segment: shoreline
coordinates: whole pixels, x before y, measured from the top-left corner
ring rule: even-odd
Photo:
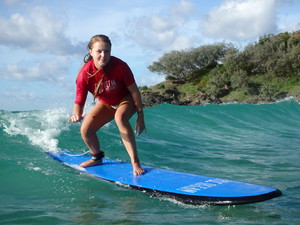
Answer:
[[[288,95],[280,98],[272,99],[260,99],[256,96],[258,98],[250,100],[252,99],[250,98],[242,101],[234,99],[230,100],[225,100],[221,98],[218,98],[214,96],[194,98],[193,99],[181,100],[176,99],[175,96],[171,97],[168,97],[163,95],[158,92],[141,91],[142,100],[144,105],[144,108],[151,107],[155,105],[164,104],[169,104],[185,106],[192,106],[212,104],[267,104],[276,103],[284,101],[294,100],[295,102],[300,103],[300,96],[298,95]]]

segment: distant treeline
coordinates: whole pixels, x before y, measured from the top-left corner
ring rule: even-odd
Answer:
[[[252,95],[269,96],[270,98],[282,88],[281,82],[289,80],[288,84],[299,82],[300,78],[300,30],[292,33],[287,32],[276,35],[267,35],[263,36],[256,42],[247,46],[242,50],[240,50],[231,44],[221,43],[205,45],[187,50],[177,51],[173,51],[166,53],[157,61],[147,67],[151,72],[155,72],[166,76],[166,80],[181,80],[189,83],[195,86],[200,91],[220,97],[227,95],[230,91],[241,91],[246,95]]]

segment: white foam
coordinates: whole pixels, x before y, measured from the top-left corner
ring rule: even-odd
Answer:
[[[296,98],[293,96],[287,96],[289,97],[285,97],[285,98],[281,100],[277,100],[276,102],[278,103],[286,101],[293,101],[297,102]]]
[[[77,170],[82,171],[86,171],[86,169],[85,168],[75,164],[67,164],[66,162],[66,165]]]
[[[63,131],[69,130],[71,124],[67,122],[69,118],[72,113],[71,111],[63,108],[58,108],[56,109],[40,111],[29,111],[13,113],[14,112],[7,112],[1,116],[3,116],[4,120],[0,122],[0,126],[4,127],[3,131],[12,136],[16,136],[21,135],[27,137],[31,144],[37,147],[46,152],[50,152],[54,153],[59,151],[58,144],[58,138]],[[108,127],[112,125],[109,123],[103,127]]]
[[[13,136],[22,135],[27,137],[31,143],[31,144],[40,148],[45,151],[49,151],[53,152],[57,151],[58,147],[58,142],[57,138],[61,133],[62,131],[67,130],[69,126],[67,122],[68,116],[67,110],[63,109],[52,109],[54,110],[38,111],[31,111],[16,113],[7,113],[5,116],[5,122],[2,124],[6,133]]]
[[[35,171],[40,171],[42,169],[39,167],[33,167],[32,169]]]

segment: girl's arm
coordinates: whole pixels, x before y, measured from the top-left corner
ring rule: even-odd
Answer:
[[[133,84],[128,87],[128,89],[130,92],[132,96],[134,103],[135,106],[137,111],[138,116],[135,127],[135,131],[138,137],[145,129],[146,132],[146,128],[144,120],[143,107],[141,96],[138,88],[135,82]]]

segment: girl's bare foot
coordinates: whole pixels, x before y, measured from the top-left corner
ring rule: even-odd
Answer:
[[[80,164],[80,166],[85,168],[88,167],[97,166],[102,164],[102,159],[96,160],[91,159],[89,160],[84,162]]]
[[[136,163],[132,163],[133,170],[133,174],[136,175],[140,175],[145,173],[144,169],[140,166],[139,162],[134,162]]]

